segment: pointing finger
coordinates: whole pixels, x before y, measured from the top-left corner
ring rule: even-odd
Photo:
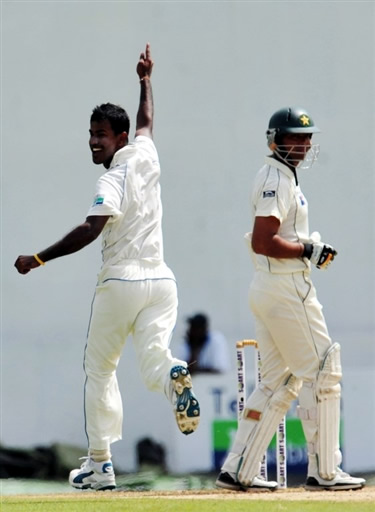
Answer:
[[[146,45],[146,57],[149,61],[151,58],[150,44],[148,42]]]

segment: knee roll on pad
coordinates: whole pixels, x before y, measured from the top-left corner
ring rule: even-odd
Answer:
[[[318,387],[317,392],[318,396],[323,396],[327,393],[331,393],[331,389],[337,385],[340,381],[342,377],[342,373],[340,351],[340,346],[337,342],[330,347],[325,356],[321,364],[319,372],[317,381]]]
[[[341,387],[340,383],[342,376],[342,372],[340,356],[340,344],[334,343],[327,352],[320,369],[317,380],[317,388],[316,392],[318,401],[318,411],[320,407],[330,406],[329,402],[335,402],[340,401],[341,395]]]
[[[302,380],[291,375],[285,384],[280,387],[271,397],[263,412],[258,416],[250,414],[244,416],[241,423],[249,424],[248,431],[249,433],[246,445],[241,457],[237,473],[237,478],[240,483],[245,486],[249,486],[254,478],[258,473],[261,460],[282,418],[286,413],[289,408],[292,401],[297,398],[300,388],[302,384]]]

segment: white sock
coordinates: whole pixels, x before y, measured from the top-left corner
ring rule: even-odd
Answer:
[[[111,454],[108,449],[102,450],[89,449],[89,457],[95,462],[103,462],[111,459]]]

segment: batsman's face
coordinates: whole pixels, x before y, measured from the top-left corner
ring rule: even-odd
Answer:
[[[283,136],[282,145],[279,146],[279,148],[284,154],[284,158],[293,165],[296,166],[305,159],[307,153],[311,147],[311,142],[312,134],[298,133],[296,134],[286,134]]]
[[[90,149],[92,153],[92,159],[94,163],[98,165],[103,164],[107,169],[110,166],[113,156],[118,150],[126,145],[127,135],[125,132],[116,135],[113,131],[109,121],[105,120],[100,122],[96,121],[91,122],[89,131],[90,135],[89,142]]]

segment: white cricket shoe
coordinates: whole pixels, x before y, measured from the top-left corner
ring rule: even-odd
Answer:
[[[238,491],[272,491],[276,490],[278,486],[277,482],[273,481],[268,481],[259,475],[254,478],[250,486],[244,486],[229,473],[227,472],[221,472],[218,477],[216,481],[216,486],[224,489]]]
[[[116,487],[114,469],[111,460],[100,462],[95,462],[89,457],[81,457],[86,461],[82,464],[80,469],[75,469],[70,472],[69,479],[69,483],[74,487],[78,489],[110,490],[117,488]]]
[[[192,433],[197,429],[200,419],[200,408],[199,403],[192,390],[192,380],[189,370],[183,366],[174,366],[170,372],[170,384],[169,395],[175,410],[175,415],[178,427],[183,434],[187,435]]]
[[[305,489],[310,490],[316,491],[323,490],[338,491],[343,490],[352,490],[361,489],[366,483],[365,479],[361,478],[353,477],[338,467],[336,471],[335,477],[331,480],[327,480],[322,478],[318,475],[317,471],[315,471],[307,477],[306,484],[304,485]]]

